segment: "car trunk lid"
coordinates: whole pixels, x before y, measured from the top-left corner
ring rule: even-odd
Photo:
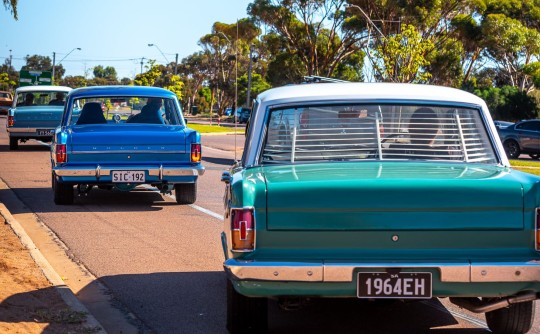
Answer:
[[[378,163],[340,163],[269,167],[263,169],[267,188],[268,230],[301,230],[324,231],[357,230],[462,230],[523,229],[523,190],[521,184],[512,177],[507,169],[495,166],[450,164],[414,163],[387,162],[383,165]]]

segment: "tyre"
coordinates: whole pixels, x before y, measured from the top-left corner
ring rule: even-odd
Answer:
[[[9,140],[9,146],[10,150],[18,150],[18,140],[19,139],[10,137]]]
[[[529,155],[531,158],[536,160],[540,159],[540,154],[529,154]]]
[[[227,328],[230,334],[245,333],[266,333],[268,328],[268,303],[266,298],[252,298],[239,294],[234,288],[230,280],[227,280]]]
[[[183,184],[175,184],[174,189],[175,187],[175,192],[176,202],[179,204],[193,204],[196,200],[197,192],[197,188],[196,183],[187,183]]]
[[[73,204],[74,198],[74,194],[73,185],[69,184],[65,184],[61,182],[58,182],[57,178],[53,174],[52,178],[53,182],[54,202],[58,205],[68,205]]]
[[[521,152],[520,149],[519,144],[514,140],[508,140],[504,142],[504,148],[507,155],[509,159],[514,159],[518,158]]]
[[[534,301],[529,301],[516,304],[513,304],[508,307],[485,313],[487,325],[492,332],[496,334],[522,334],[526,333],[531,329],[534,319],[535,305]]]

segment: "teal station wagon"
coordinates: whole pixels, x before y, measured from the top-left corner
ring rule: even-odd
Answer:
[[[532,326],[536,300],[540,295],[540,178],[511,168],[486,105],[482,99],[461,90],[425,85],[349,83],[327,83],[276,88],[259,95],[252,113],[242,159],[221,176],[225,184],[225,220],[222,243],[225,256],[224,267],[229,279],[227,326],[231,333],[265,331],[267,326],[267,299],[276,299],[282,306],[312,297],[340,297],[366,299],[424,299],[449,297],[451,302],[472,312],[485,313],[487,324],[494,333],[527,333]]]
[[[8,112],[7,127],[7,131],[9,135],[9,144],[10,150],[17,150],[19,142],[24,142],[30,139],[34,139],[49,142],[52,140],[55,128],[59,125],[64,111],[65,98],[72,89],[68,87],[60,86],[26,86],[21,87],[16,90],[12,108]]]

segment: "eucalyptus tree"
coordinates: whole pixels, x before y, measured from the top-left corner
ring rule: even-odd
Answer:
[[[351,72],[345,71],[342,66],[346,64],[356,70],[356,75],[353,79],[359,80],[361,76],[361,69],[363,65],[363,57],[358,57],[361,53],[360,49],[365,40],[364,36],[359,34],[347,24],[347,17],[345,9],[346,0],[256,0],[248,6],[249,15],[259,24],[264,26],[267,33],[263,40],[271,43],[271,49],[274,53],[274,58],[269,64],[268,78],[272,84],[279,82],[279,73],[290,76],[294,79],[302,75],[312,75],[333,77],[346,73],[350,76]]]
[[[10,11],[10,12],[15,20],[18,20],[18,14],[17,10],[18,0],[3,0],[3,3],[6,10]]]

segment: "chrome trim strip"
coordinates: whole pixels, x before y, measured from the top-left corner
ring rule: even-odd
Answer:
[[[37,128],[21,128],[11,127],[7,127],[7,132],[20,133],[27,133],[25,132],[31,133],[35,133],[37,130]],[[46,130],[50,130],[54,128],[38,128],[41,129]]]
[[[204,166],[192,167],[185,167],[159,168],[131,167],[124,167],[120,166],[111,168],[103,168],[99,165],[95,168],[90,167],[88,168],[80,168],[76,169],[58,168],[58,167],[53,170],[57,176],[66,177],[73,177],[80,176],[84,177],[89,176],[93,176],[98,179],[103,176],[109,176],[113,170],[142,170],[147,171],[150,176],[161,176],[160,181],[163,176],[199,176],[204,174],[205,170]]]
[[[71,154],[75,154],[79,155],[86,154],[138,154],[142,153],[163,154],[183,154],[187,153],[185,151],[171,150],[98,150],[93,150],[91,151],[74,151],[69,153]]]
[[[224,262],[224,267],[231,278],[237,280],[289,281],[312,282],[350,282],[354,280],[353,274],[357,269],[390,268],[435,269],[439,271],[442,282],[540,282],[540,261],[516,262],[478,263],[459,262],[445,263],[344,263],[318,262],[281,262],[243,261],[230,258]]]

